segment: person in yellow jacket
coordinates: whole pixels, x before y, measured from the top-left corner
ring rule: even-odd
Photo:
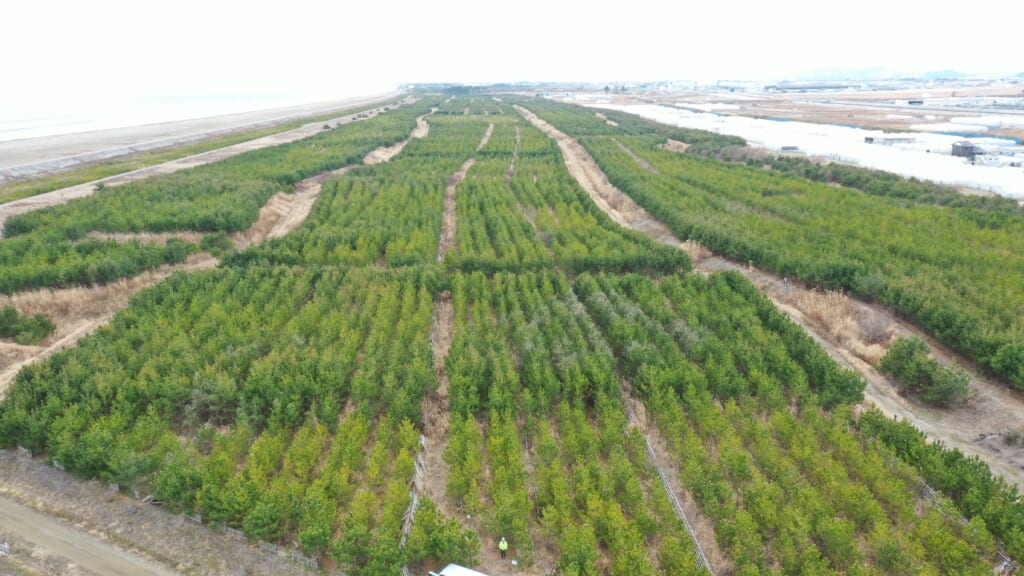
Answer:
[[[509,545],[504,535],[499,541],[498,546],[501,558],[505,558]]]

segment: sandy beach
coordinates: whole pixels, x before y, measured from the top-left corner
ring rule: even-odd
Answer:
[[[111,129],[0,142],[0,184],[23,178],[41,175],[103,160],[195,141],[214,135],[253,128],[378,102],[396,97],[400,92],[388,92],[315,103],[226,115]]]

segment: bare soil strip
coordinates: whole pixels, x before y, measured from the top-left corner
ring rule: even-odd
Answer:
[[[648,418],[644,405],[633,397],[629,383],[623,380],[622,392],[630,425],[636,427],[642,434],[647,445],[649,460],[656,469],[677,515],[684,523],[695,545],[698,557],[712,574],[729,574],[736,568],[720,548],[717,543],[712,522],[702,513],[692,495],[685,490],[677,469],[677,464],[671,454],[666,440],[657,427]]]
[[[494,123],[490,123],[484,134],[480,143],[476,149],[476,151],[480,151],[488,142],[493,133],[494,127]]]
[[[35,548],[58,554],[100,576],[111,574],[187,574],[191,576],[212,576],[245,574],[268,576],[283,574],[308,575],[317,573],[290,559],[263,550],[245,541],[120,493],[113,493],[105,483],[80,480],[37,459],[30,459],[6,450],[0,452],[0,529],[19,534]],[[6,508],[31,509],[35,511],[30,523],[18,516],[8,516]],[[91,556],[98,556],[107,565],[94,569],[85,562]],[[74,550],[63,550],[64,545],[73,546]],[[141,563],[138,557],[149,558]],[[37,530],[29,534],[30,526]],[[123,562],[126,568],[118,568]]]
[[[618,123],[614,121],[608,119],[603,113],[598,112],[594,114],[599,118],[603,120],[610,126],[614,127],[618,127]]]
[[[438,383],[438,389],[427,394],[423,403],[424,433],[426,440],[423,452],[423,459],[425,471],[422,489],[426,496],[435,502],[447,517],[457,518],[461,517],[445,494],[449,468],[443,457],[449,430],[449,413],[448,390],[449,381],[446,370],[446,359],[451,346],[454,330],[454,316],[451,293],[445,290],[436,303],[430,339]]]
[[[218,149],[86,183],[61,189],[0,205],[0,237],[2,237],[2,227],[7,218],[42,208],[65,203],[73,199],[86,197],[94,193],[97,185],[114,186],[159,174],[167,174],[229,158],[249,151],[292,142],[311,136],[323,130],[322,123],[312,123],[293,130],[279,133]],[[379,107],[368,111],[350,114],[328,121],[328,125],[343,125],[373,117],[383,112],[386,107]]]
[[[416,484],[416,488],[424,496],[431,499],[445,516],[458,520],[463,525],[474,529],[479,533],[483,532],[480,519],[468,517],[458,509],[447,495],[447,480],[450,468],[443,456],[449,431],[449,413],[448,391],[449,381],[446,370],[446,359],[449,352],[454,334],[454,313],[451,293],[445,290],[436,301],[430,338],[438,384],[438,388],[425,396],[422,407],[424,422],[423,450],[419,459],[423,464],[422,481]],[[543,576],[554,566],[555,559],[541,546],[536,547],[533,567],[512,566],[509,559],[500,559],[496,541],[482,537],[479,558],[480,563],[492,576]],[[524,453],[524,463],[528,461],[529,455]],[[490,473],[485,466],[485,476]],[[516,557],[513,549],[511,557]]]
[[[0,399],[22,368],[70,346],[108,322],[116,312],[126,307],[132,295],[167,278],[176,271],[194,271],[216,267],[220,262],[208,254],[194,254],[181,264],[164,266],[131,279],[123,279],[107,285],[56,289],[43,289],[6,296],[0,296],[0,307],[9,305],[13,306],[23,315],[45,314],[57,326],[57,332],[37,346],[23,346],[11,343],[0,343]]]
[[[375,165],[387,162],[396,156],[414,139],[418,139],[427,137],[429,133],[429,125],[425,119],[427,113],[416,118],[416,126],[408,138],[391,146],[378,148],[368,154],[362,162],[366,165]]]
[[[510,183],[515,173],[515,165],[517,160],[519,147],[521,142],[520,129],[518,122],[515,127],[515,143],[511,163],[506,175],[506,184]]]
[[[326,171],[296,183],[293,194],[278,193],[262,208],[256,222],[247,231],[231,236],[237,250],[241,250],[270,239],[283,237],[294,230],[306,219],[319,196],[323,185],[327,178],[345,174],[357,166],[351,165],[332,171]]]
[[[424,420],[424,445],[421,454],[424,470],[422,482],[416,485],[448,516],[454,518],[460,517],[446,496],[446,490],[449,467],[443,458],[449,427],[448,378],[445,367],[446,358],[451,346],[454,329],[454,317],[451,292],[445,290],[436,303],[430,339],[439,389],[426,395],[422,405]],[[458,183],[462,181],[476,159],[470,157],[448,180],[445,193],[442,227],[437,262],[441,263],[448,252],[456,247],[456,190]],[[494,131],[490,123],[477,149],[481,150],[485,146]]]
[[[606,176],[586,150],[572,138],[552,126],[521,106],[514,107],[528,120],[557,142],[562,152],[564,162],[570,173],[603,211],[613,220],[623,226],[643,232],[658,242],[685,250],[693,259],[708,252],[695,243],[680,241],[665,225],[651,216],[628,196],[620,191],[609,182]]]
[[[438,263],[442,262],[446,254],[457,247],[456,232],[456,187],[465,177],[468,170],[475,162],[475,158],[469,158],[448,180],[445,192],[442,227],[437,258]]]
[[[984,377],[967,361],[880,305],[866,303],[850,298],[851,306],[848,312],[823,317],[814,290],[752,267],[722,259],[693,241],[681,242],[664,226],[608,182],[603,173],[583,147],[524,108],[517,106],[519,112],[558,143],[569,171],[603,211],[621,225],[643,232],[654,240],[686,250],[700,273],[733,270],[744,274],[782,311],[799,325],[841,364],[859,373],[867,382],[865,400],[888,414],[908,420],[931,439],[959,449],[969,456],[977,456],[1011,484],[1024,488],[1024,446],[1012,440],[1015,432],[1024,431],[1024,393],[1009,389]],[[971,395],[966,404],[946,409],[927,406],[899,395],[893,382],[876,371],[868,361],[881,356],[869,336],[880,331],[900,335],[919,335],[929,343],[932,355],[943,363],[957,362],[969,371]],[[849,337],[851,326],[860,336]]]
[[[666,150],[680,153],[685,152],[689,148],[690,144],[672,139],[668,139],[661,147]]]
[[[206,234],[199,232],[179,232],[157,233],[106,233],[93,231],[87,234],[87,239],[112,240],[119,243],[127,243],[133,241],[137,241],[141,243],[150,244],[166,245],[169,240],[174,239],[180,240],[187,243],[199,243]]]
[[[639,156],[629,148],[618,140],[614,140],[621,150],[625,152],[635,161],[651,173],[655,174],[659,174],[659,171],[647,161]]]
[[[443,454],[449,427],[449,418],[447,394],[448,379],[444,367],[446,357],[451,345],[453,330],[453,318],[451,294],[446,291],[436,305],[432,326],[431,341],[439,385],[438,391],[426,394],[422,404],[424,419],[424,432],[421,436],[422,449],[416,458],[416,472],[411,493],[412,499],[403,524],[403,543],[410,532],[420,493],[424,493],[433,500],[447,516],[456,517],[445,498],[448,470]],[[445,192],[443,217],[437,259],[438,264],[443,262],[446,254],[456,246],[456,188],[475,161],[470,157],[448,181]],[[476,151],[485,147],[494,129],[490,123]],[[408,568],[403,566],[403,574],[408,573]]]
[[[436,262],[442,263],[447,253],[457,247],[456,232],[456,215],[457,211],[456,198],[456,189],[458,185],[464,178],[469,169],[475,162],[475,158],[471,157],[462,165],[456,173],[449,177],[445,192],[441,235],[440,235],[438,252]],[[493,132],[494,124],[489,124],[476,151],[481,150],[488,142]]]
[[[734,270],[743,274],[782,311],[818,342],[840,364],[859,373],[867,383],[865,394],[866,401],[888,415],[908,421],[934,441],[942,441],[947,447],[955,447],[968,456],[977,456],[989,465],[993,472],[1019,488],[1024,488],[1024,447],[1013,440],[1013,434],[1024,429],[1024,399],[1020,393],[988,379],[975,370],[968,361],[937,342],[927,334],[899,319],[887,308],[849,298],[851,306],[848,312],[839,309],[829,318],[822,318],[808,301],[813,299],[817,291],[768,273],[713,256],[700,262],[698,267],[704,271]],[[967,370],[970,377],[969,398],[961,405],[949,408],[932,407],[901,396],[890,379],[876,370],[873,357],[881,358],[885,351],[877,352],[863,338],[849,337],[847,326],[853,326],[862,335],[878,329],[879,325],[893,336],[919,336],[929,344],[932,354],[940,363],[947,364],[955,361]]]
[[[15,529],[19,535],[33,542],[46,541],[48,546],[47,551],[61,556],[92,573],[99,575],[126,576],[147,575],[172,576],[175,572],[112,546],[94,537],[77,530],[5,497],[0,496],[0,524],[10,529]]]

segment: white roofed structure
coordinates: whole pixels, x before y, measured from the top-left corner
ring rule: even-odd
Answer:
[[[465,567],[454,564],[449,564],[438,572],[430,572],[430,576],[488,576],[488,575]]]

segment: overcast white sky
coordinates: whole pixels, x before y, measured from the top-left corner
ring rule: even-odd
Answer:
[[[177,95],[267,92],[300,92],[327,97],[369,92],[402,82],[457,81],[581,80],[726,79],[787,77],[818,68],[886,67],[904,71],[951,69],[983,73],[1016,73],[1024,71],[1020,0],[990,0],[980,3],[942,1],[864,0],[840,3],[817,0],[741,0],[706,2],[635,0],[613,2],[544,0],[490,2],[479,0],[379,0],[359,2],[292,0],[264,3],[257,0],[178,0],[171,2],[108,0],[5,0],[0,7],[0,106],[29,102],[38,105],[108,101],[118,95]]]

